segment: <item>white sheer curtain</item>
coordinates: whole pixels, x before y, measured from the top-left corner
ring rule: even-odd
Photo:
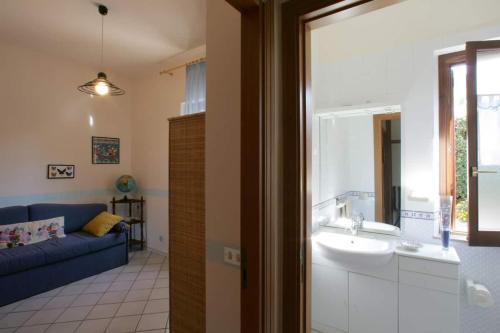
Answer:
[[[206,62],[204,61],[193,64],[186,66],[186,97],[184,109],[182,114],[192,114],[206,111]]]

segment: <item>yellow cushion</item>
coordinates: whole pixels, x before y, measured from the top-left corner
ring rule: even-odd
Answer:
[[[124,219],[120,216],[114,215],[107,212],[102,212],[89,222],[83,227],[83,231],[87,232],[98,237],[100,237],[108,233],[113,227],[115,225]]]

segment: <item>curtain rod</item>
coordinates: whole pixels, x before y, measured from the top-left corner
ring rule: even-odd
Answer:
[[[185,64],[174,67],[160,71],[160,75],[168,74],[171,76],[173,75],[173,71],[191,65],[202,62],[206,60],[206,57],[204,57],[185,63]]]

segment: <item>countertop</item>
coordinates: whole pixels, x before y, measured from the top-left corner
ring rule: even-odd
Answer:
[[[455,264],[460,264],[460,259],[455,249],[456,248],[451,247],[447,250],[443,250],[442,245],[428,244],[422,243],[422,247],[415,251],[408,251],[396,245],[395,253],[401,256],[430,260],[448,263]]]

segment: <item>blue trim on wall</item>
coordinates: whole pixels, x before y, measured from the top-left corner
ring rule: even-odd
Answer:
[[[141,195],[148,196],[164,197],[168,197],[168,190],[152,188],[144,188],[146,189],[141,189],[138,191]]]
[[[18,205],[28,205],[34,203],[49,203],[80,199],[88,197],[97,197],[95,196],[110,197],[114,195],[114,191],[110,189],[100,189],[96,190],[76,191],[64,192],[48,193],[38,194],[34,194],[11,196],[0,196],[0,207],[4,207]]]
[[[49,193],[30,194],[11,196],[0,196],[0,207],[5,207],[19,205],[27,205],[35,203],[51,203],[64,201],[79,200],[83,198],[94,197],[103,197],[110,198],[114,196],[116,197],[122,195],[113,189],[95,189],[97,190],[73,191]],[[168,190],[158,189],[150,188],[152,189],[140,189],[137,194],[138,195],[161,197],[168,197]]]

